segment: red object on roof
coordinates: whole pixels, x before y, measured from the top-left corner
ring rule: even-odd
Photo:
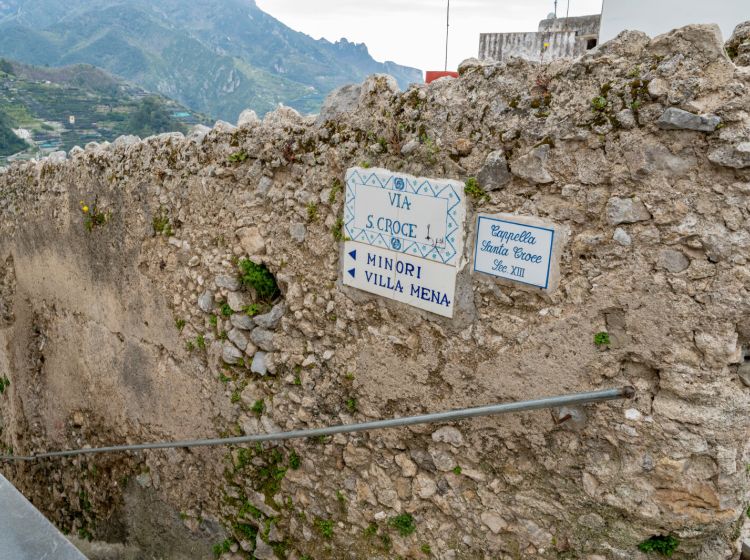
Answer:
[[[458,78],[459,76],[458,72],[452,71],[426,71],[426,83],[428,84],[440,78],[448,76],[455,78]]]

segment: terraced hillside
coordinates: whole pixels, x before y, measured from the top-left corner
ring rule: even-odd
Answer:
[[[58,150],[68,150],[77,144],[82,146],[91,141],[110,141],[122,134],[145,136],[161,132],[184,130],[187,125],[207,121],[206,117],[191,111],[169,99],[151,94],[89,65],[78,65],[61,68],[42,68],[6,61],[0,68],[0,164],[15,159],[24,159]],[[27,145],[18,136],[27,137]]]

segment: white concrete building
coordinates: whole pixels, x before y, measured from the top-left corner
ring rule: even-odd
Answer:
[[[715,23],[719,25],[725,39],[729,38],[736,25],[744,21],[750,20],[750,0],[603,0],[599,38],[600,43],[608,41],[624,30],[640,30],[652,37],[686,25],[700,23]]]

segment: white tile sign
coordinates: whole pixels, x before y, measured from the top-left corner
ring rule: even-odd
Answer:
[[[464,225],[466,212],[464,184],[457,181],[420,178],[379,169],[351,168],[346,174],[346,196],[344,214],[344,232],[347,238],[342,266],[343,284],[449,317],[453,316],[456,275],[462,263],[464,242]]]
[[[479,215],[477,219],[474,255],[474,270],[494,276],[545,289],[550,287],[553,259],[553,249],[555,242],[555,228],[529,224],[530,219],[506,215],[497,216],[487,215]]]
[[[346,198],[344,214],[344,232],[351,240],[450,265],[458,265],[463,253],[464,224],[466,211],[463,183],[454,180],[420,178],[379,169],[367,169],[356,167],[348,170],[346,178]]]
[[[443,316],[452,317],[453,313],[456,275],[456,267],[439,263],[429,260],[348,240],[345,244],[344,267],[344,284],[350,286],[420,308]]]

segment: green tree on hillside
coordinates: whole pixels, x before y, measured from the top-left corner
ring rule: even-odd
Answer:
[[[15,73],[12,64],[7,60],[3,58],[0,58],[0,73],[15,75]]]
[[[28,147],[27,143],[20,138],[13,132],[12,127],[13,124],[8,116],[4,113],[0,111],[0,156],[8,156],[24,150]]]
[[[185,132],[185,127],[176,120],[172,118],[169,112],[161,102],[159,98],[155,96],[151,96],[143,99],[138,108],[131,114],[125,127],[127,133],[145,137],[166,132]]]

